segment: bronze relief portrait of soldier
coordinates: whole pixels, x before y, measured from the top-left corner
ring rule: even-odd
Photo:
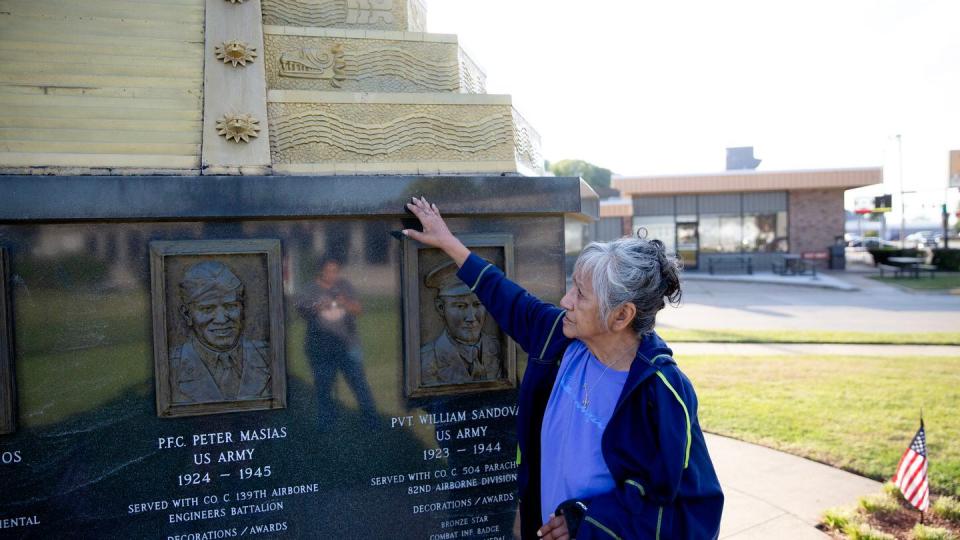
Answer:
[[[9,261],[8,251],[4,248],[0,248],[0,302],[0,435],[10,433],[15,430],[16,404],[15,381],[13,366],[13,349],[12,313],[11,297],[9,287],[10,282]]]
[[[409,397],[472,392],[516,387],[516,360],[514,345],[502,332],[469,286],[457,277],[457,267],[437,250],[424,247],[409,239],[404,240],[404,324],[406,339],[405,362],[406,393]],[[492,234],[463,236],[464,243],[512,275],[512,236]]]
[[[286,403],[286,377],[284,359],[279,240],[219,240],[211,241],[151,242],[152,297],[154,320],[154,342],[158,416],[171,417],[264,409],[283,408]]]

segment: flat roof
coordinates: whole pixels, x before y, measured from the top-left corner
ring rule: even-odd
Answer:
[[[633,214],[633,203],[631,198],[627,197],[620,197],[618,198],[606,199],[600,201],[599,215],[601,218],[610,217],[631,217]]]
[[[851,189],[884,182],[882,167],[852,168],[775,171],[735,170],[704,174],[659,175],[649,176],[615,176],[610,184],[621,192],[623,196],[742,192],[823,189]]]

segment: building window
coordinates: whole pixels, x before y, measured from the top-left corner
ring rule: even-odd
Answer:
[[[706,253],[737,253],[741,251],[742,236],[742,219],[740,215],[705,214],[700,216],[699,229],[700,251]]]
[[[789,251],[788,237],[787,191],[775,192],[734,193],[634,198],[634,216],[632,222],[634,232],[640,227],[647,228],[649,238],[662,240],[669,254],[674,254],[678,248],[678,235],[682,236],[679,247],[684,258],[695,262],[697,253],[784,253]]]
[[[640,227],[646,228],[647,233],[646,239],[657,239],[663,242],[665,250],[667,254],[674,255],[676,251],[676,226],[674,217],[672,216],[656,216],[634,217],[633,222],[633,227],[634,235]]]
[[[787,252],[787,215],[785,211],[771,213],[753,214],[744,214],[743,219],[743,234],[742,243],[744,252]]]

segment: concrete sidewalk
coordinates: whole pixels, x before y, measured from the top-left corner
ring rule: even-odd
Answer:
[[[807,355],[814,356],[863,356],[882,357],[917,356],[960,357],[960,346],[936,345],[879,345],[857,344],[834,344],[738,343],[677,342],[668,343],[676,357],[712,355],[739,356]]]
[[[725,504],[721,527],[720,538],[738,540],[763,539],[828,539],[826,535],[815,528],[825,510],[832,507],[855,505],[860,496],[879,493],[882,484],[829,466],[756,445],[706,433],[706,442],[725,494]]]
[[[781,275],[770,272],[756,272],[750,275],[742,274],[711,274],[704,272],[685,272],[682,277],[683,281],[720,282],[727,282],[776,285],[813,287],[846,291],[855,291],[859,290],[857,286],[843,279],[838,278],[831,274],[820,273],[815,276],[811,275]]]

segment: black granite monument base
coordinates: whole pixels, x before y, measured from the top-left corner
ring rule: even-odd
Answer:
[[[434,309],[443,284],[417,288],[419,306],[404,306],[404,291],[421,285],[422,277],[403,275],[404,244],[394,233],[414,223],[402,206],[412,195],[424,195],[442,208],[454,233],[510,239],[490,249],[508,250],[514,277],[542,298],[559,300],[564,288],[564,214],[580,212],[579,179],[495,177],[9,177],[0,177],[0,247],[6,248],[9,288],[3,300],[12,315],[11,365],[0,369],[15,376],[15,388],[0,397],[16,415],[11,433],[0,435],[0,538],[150,538],[192,540],[255,536],[263,538],[511,538],[516,502],[516,385],[527,358],[481,313],[459,342],[475,341],[488,368],[451,375],[422,375],[413,394],[406,379],[426,365],[421,349],[440,359],[440,338],[460,325]]]

